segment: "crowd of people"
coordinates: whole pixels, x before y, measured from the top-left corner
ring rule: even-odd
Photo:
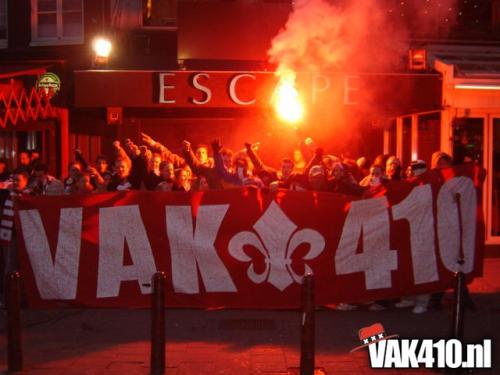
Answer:
[[[235,152],[223,146],[220,139],[213,140],[210,147],[204,144],[193,147],[189,141],[182,141],[182,154],[178,155],[146,134],[141,133],[141,146],[129,140],[113,142],[113,155],[109,158],[103,155],[97,157],[93,164],[87,161],[77,149],[74,154],[74,160],[70,163],[66,178],[60,180],[49,174],[47,166],[36,153],[20,152],[17,167],[12,173],[7,172],[5,160],[0,160],[0,180],[3,206],[0,233],[0,241],[11,249],[5,253],[6,271],[15,268],[15,242],[13,238],[13,220],[12,201],[15,196],[21,194],[44,195],[71,194],[83,194],[130,190],[197,191],[232,188],[240,186],[251,186],[257,188],[334,192],[356,196],[362,196],[372,187],[392,181],[417,176],[427,170],[427,164],[421,160],[414,160],[405,170],[397,156],[385,155],[377,156],[371,164],[364,156],[356,160],[327,154],[308,137],[293,152],[292,156],[282,159],[278,168],[266,164],[259,156],[259,144],[245,143],[243,149]],[[416,298],[403,300],[397,306],[401,307],[414,306],[414,313],[426,312],[430,296],[417,296]],[[433,154],[430,168],[440,168],[452,166],[451,155],[438,151]],[[345,310],[354,309],[355,305],[339,304],[338,309]],[[383,309],[383,304],[373,302],[371,309]],[[10,214],[11,226],[6,215]]]
[[[203,144],[193,147],[189,141],[182,141],[182,154],[178,155],[146,134],[141,133],[142,145],[137,145],[127,138],[123,144],[118,141],[113,142],[114,155],[110,157],[102,155],[97,157],[94,164],[89,163],[77,149],[74,154],[74,160],[70,163],[66,177],[62,181],[48,174],[47,165],[35,154],[30,156],[26,151],[19,154],[19,166],[11,173],[7,172],[5,161],[0,160],[0,182],[3,188],[19,193],[42,195],[68,194],[131,190],[194,191],[232,188],[240,186],[251,186],[258,188],[325,191],[360,196],[369,188],[389,181],[410,178],[427,171],[427,164],[421,160],[414,160],[405,170],[397,157],[389,155],[378,155],[371,164],[364,156],[356,160],[327,154],[309,138],[293,151],[292,156],[282,159],[277,169],[267,164],[259,157],[258,144],[245,143],[244,149],[236,152],[224,147],[220,140],[214,140],[210,147]],[[452,158],[445,153],[437,151],[432,157],[431,168],[440,168],[452,165]]]

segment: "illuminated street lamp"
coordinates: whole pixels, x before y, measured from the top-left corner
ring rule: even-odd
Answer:
[[[106,66],[108,63],[110,53],[112,49],[112,44],[108,39],[101,37],[95,39],[93,43],[93,47],[95,54],[95,58],[94,62],[96,66]]]

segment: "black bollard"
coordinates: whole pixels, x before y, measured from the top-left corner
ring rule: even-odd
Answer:
[[[312,274],[308,274],[303,278],[302,291],[302,310],[301,333],[301,347],[300,370],[300,375],[313,375],[315,366],[315,308],[314,281],[314,277]]]
[[[21,315],[20,317],[21,304],[20,297],[21,297],[20,274],[16,271],[8,274],[6,280],[6,300],[7,318],[6,322],[7,326],[7,352],[8,372],[22,371],[22,348],[21,325]]]
[[[462,272],[458,272],[455,274],[456,282],[454,294],[453,320],[453,324],[452,333],[453,337],[461,341],[463,340],[464,334],[464,319],[465,297],[465,291],[466,285],[465,274]]]
[[[156,375],[165,373],[165,291],[165,284],[166,276],[164,272],[158,272],[153,275],[152,313],[151,336],[151,374]]]

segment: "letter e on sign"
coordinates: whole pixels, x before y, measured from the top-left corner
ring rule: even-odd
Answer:
[[[357,98],[357,94],[360,90],[360,76],[346,76],[344,80],[344,105],[358,105],[360,104]]]
[[[159,103],[168,104],[172,104],[176,102],[176,100],[174,99],[168,99],[166,94],[166,90],[170,90],[175,89],[174,85],[167,85],[168,77],[175,77],[175,73],[160,73],[159,76]]]

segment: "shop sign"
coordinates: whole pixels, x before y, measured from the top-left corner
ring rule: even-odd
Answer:
[[[55,97],[60,90],[61,86],[61,81],[59,77],[54,73],[48,72],[41,75],[38,79],[36,85],[37,91],[46,95],[50,97]]]

